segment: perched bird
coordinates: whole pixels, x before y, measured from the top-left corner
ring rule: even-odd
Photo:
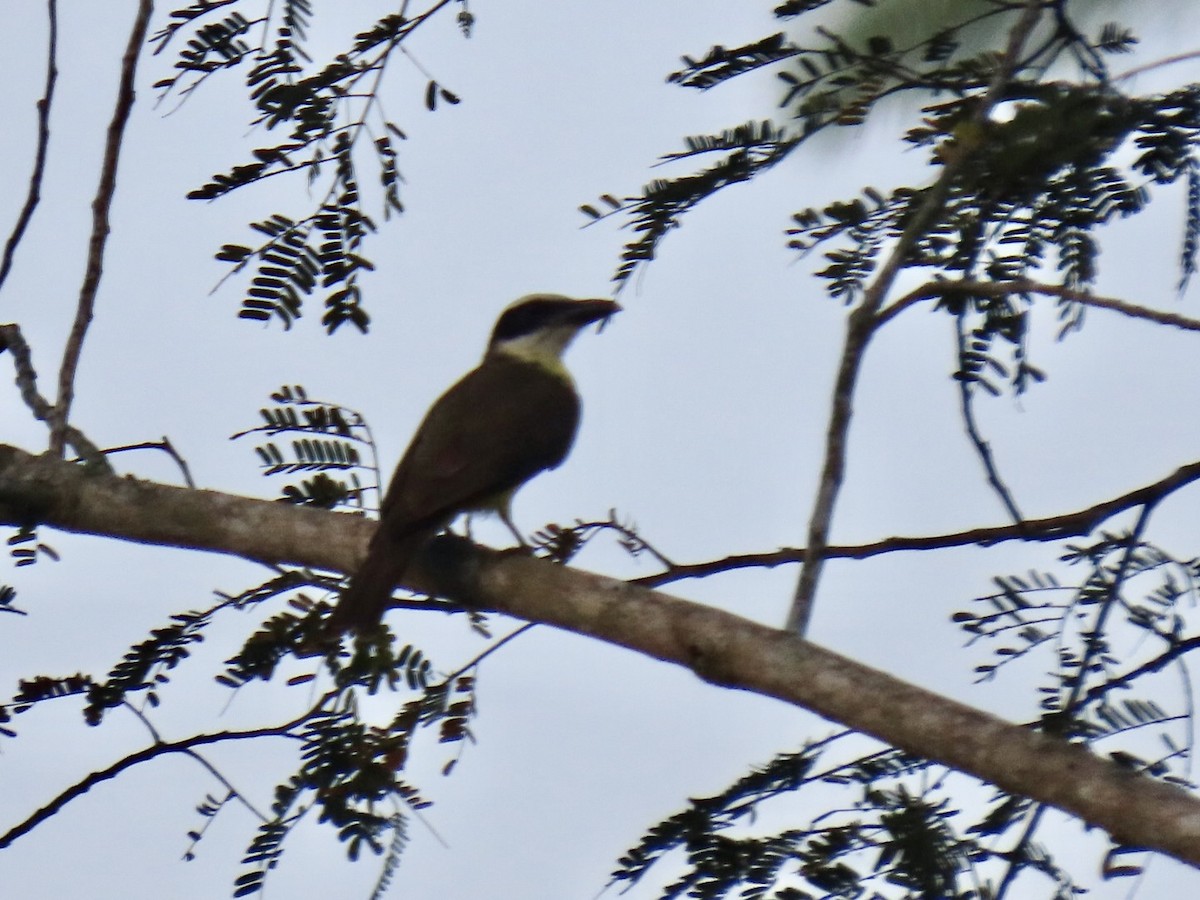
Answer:
[[[509,512],[514,492],[541,471],[557,467],[569,453],[579,424],[580,400],[561,356],[580,330],[619,311],[619,305],[608,299],[577,300],[554,294],[532,294],[519,299],[503,311],[495,325],[482,362],[447,391],[431,406],[394,473],[380,510],[380,522],[364,559],[325,625],[325,634],[335,638],[349,629],[361,634],[376,627],[388,606],[392,591],[423,546],[464,511],[495,511],[521,541]]]

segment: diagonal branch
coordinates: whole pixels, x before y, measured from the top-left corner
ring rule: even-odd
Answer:
[[[893,552],[938,550],[972,545],[987,546],[1014,540],[1048,542],[1089,535],[1104,521],[1130,509],[1159,501],[1176,491],[1200,479],[1200,461],[1183,466],[1163,479],[1078,511],[1009,525],[981,527],[938,535],[894,536],[860,545],[829,545],[825,551],[825,559],[864,559]],[[767,568],[804,561],[804,548],[784,548],[770,552],[736,555],[698,563],[674,565],[665,571],[635,579],[632,582],[649,588],[690,578],[701,578],[745,568]]]
[[[867,345],[878,325],[877,318],[885,300],[916,242],[942,211],[952,184],[971,157],[971,147],[964,144],[961,151],[946,161],[942,173],[928,190],[923,201],[907,224],[859,305],[850,315],[834,391],[827,433],[823,468],[808,528],[806,554],[785,626],[788,631],[804,635],[811,615],[811,608],[823,563],[837,497],[844,477],[847,440],[853,405],[853,396]],[[994,105],[1001,100],[1022,49],[1042,13],[1042,0],[1027,0],[1017,22],[1010,33],[1006,49],[986,92],[974,111],[972,120],[982,135]]]
[[[293,737],[289,732],[304,721],[300,718],[282,725],[241,731],[228,731],[195,735],[179,741],[156,743],[121,758],[108,767],[92,772],[60,793],[44,806],[35,811],[0,836],[0,849],[7,848],[15,841],[58,813],[69,803],[103,782],[114,778],[137,765],[174,753],[180,753],[204,762],[195,751],[196,747],[230,741],[275,736]],[[218,774],[218,778],[228,785]]]
[[[711,684],[753,692],[801,707],[914,754],[956,768],[1010,792],[1055,806],[1109,832],[1116,841],[1161,851],[1200,867],[1200,801],[1178,788],[1131,771],[1064,740],[1021,727],[904,682],[781,631],[720,610],[572,568],[480,548],[461,538],[444,537],[432,542],[417,561],[407,587],[478,609],[493,610],[605,641],[689,669]],[[356,566],[374,525],[361,518],[206,491],[194,491],[127,478],[93,476],[48,454],[38,457],[0,445],[0,524],[30,518],[64,530],[234,554],[254,560],[347,570]],[[88,786],[113,775],[96,774]]]
[[[56,455],[62,456],[65,442],[65,432],[74,395],[74,380],[87,330],[93,317],[96,298],[102,273],[104,253],[110,229],[110,212],[115,191],[117,172],[124,134],[134,102],[137,64],[141,49],[144,44],[153,8],[153,0],[139,0],[138,10],[123,57],[116,105],[108,128],[97,194],[92,204],[93,226],[89,244],[84,278],[77,306],[75,319],[65,348],[58,381],[58,396],[52,419],[50,450]]]
[[[1084,681],[1092,669],[1094,661],[1107,645],[1105,637],[1105,625],[1112,609],[1117,605],[1133,559],[1157,501],[1151,501],[1144,504],[1135,526],[1129,536],[1124,550],[1093,625],[1085,631],[1085,651],[1073,677],[1066,682],[1069,686],[1068,695],[1059,715],[1063,724],[1069,729],[1071,720],[1079,706],[1079,701],[1084,695]],[[997,900],[1003,899],[1029,858],[1029,847],[1043,820],[1046,804],[1037,802],[1022,833],[1010,852],[1011,857],[996,893]]]
[[[1114,311],[1129,317],[1189,331],[1200,331],[1200,319],[1154,309],[1115,298],[1094,295],[1085,291],[1023,279],[1002,281],[982,282],[965,280],[929,282],[913,290],[879,313],[877,324],[882,325],[906,309],[923,300],[965,295],[999,297],[1015,294],[1038,294],[1055,297],[1087,306]]]
[[[40,191],[43,180],[50,136],[49,123],[58,72],[57,67],[57,37],[58,31],[57,0],[47,0],[48,26],[49,30],[48,39],[45,84],[42,97],[37,101],[37,134],[34,165],[30,177],[25,201],[5,245],[3,255],[0,259],[0,288],[2,288],[11,270],[17,249],[40,201]]]
[[[0,353],[7,351],[12,355],[18,389],[24,402],[39,421],[49,422],[53,415],[53,406],[37,391],[36,372],[32,363],[32,354],[18,326],[14,323],[0,325]],[[103,453],[81,432],[67,423],[63,431],[64,440],[90,465],[111,474],[112,470]]]
[[[963,370],[957,379],[960,402],[960,410],[966,433],[979,458],[988,482],[1015,524],[1021,525],[1023,517],[1008,487],[1000,475],[989,443],[980,433],[974,411],[972,384]],[[961,366],[966,357],[967,337],[962,313],[955,317],[955,322],[958,354]]]

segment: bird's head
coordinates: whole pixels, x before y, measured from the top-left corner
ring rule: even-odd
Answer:
[[[511,304],[502,312],[495,325],[488,345],[487,356],[508,355],[555,370],[561,369],[561,356],[579,331],[588,325],[606,319],[622,308],[614,301],[606,299],[576,299],[554,294],[532,294],[521,298]]]

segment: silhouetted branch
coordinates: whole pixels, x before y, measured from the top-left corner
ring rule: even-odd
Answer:
[[[986,546],[1014,540],[1046,542],[1084,536],[1111,517],[1132,508],[1161,500],[1173,492],[1200,479],[1200,462],[1194,462],[1181,467],[1165,478],[1117,497],[1078,511],[1024,522],[1016,525],[984,527],[938,535],[918,536],[896,536],[865,544],[827,546],[824,556],[828,559],[863,559],[892,552],[937,550],[971,545]],[[633,583],[651,587],[691,578],[700,578],[745,568],[768,567],[803,562],[805,550],[801,548],[785,548],[773,552],[736,555],[706,562],[677,565],[665,572],[633,579]]]
[[[1087,705],[1116,689],[1129,685],[1144,675],[1160,671],[1168,665],[1200,647],[1200,636],[1175,641],[1161,654],[1118,677],[1110,678],[1103,683],[1088,690],[1083,696],[1080,705]]]
[[[153,8],[153,0],[139,0],[138,11],[130,33],[123,58],[116,105],[108,129],[97,194],[92,204],[93,222],[84,277],[73,325],[67,341],[59,374],[58,395],[51,422],[50,451],[59,457],[63,454],[66,428],[74,393],[74,381],[84,339],[93,314],[103,266],[104,252],[110,230],[110,212],[116,185],[117,172],[124,133],[134,102],[137,63],[145,41]]]
[[[168,437],[164,436],[159,442],[147,442],[110,448],[106,448],[103,453],[107,455],[137,450],[150,449],[162,450],[174,460],[180,469],[185,483],[190,488],[195,489],[196,485],[191,474],[190,469],[186,461],[174,447]]]
[[[1038,294],[1055,297],[1086,306],[1114,311],[1129,317],[1190,331],[1200,331],[1200,320],[1172,313],[1152,309],[1115,298],[1094,295],[1084,291],[1022,279],[990,282],[963,281],[933,281],[916,288],[879,313],[878,324],[884,324],[899,313],[923,300],[965,295],[999,297],[1015,294]]]
[[[122,758],[108,767],[93,772],[66,789],[38,810],[0,836],[0,849],[4,849],[62,810],[66,805],[99,784],[112,779],[137,765],[174,752],[196,757],[193,751],[195,747],[235,740],[244,740],[264,737],[279,736],[300,740],[299,736],[290,733],[292,729],[300,725],[313,713],[310,709],[302,716],[278,726],[240,731],[229,731],[197,735],[180,741],[157,743]],[[227,787],[225,779],[219,779]]]
[[[1117,82],[1129,80],[1147,72],[1174,64],[1191,61],[1200,58],[1200,52],[1195,50],[1165,57],[1159,60],[1132,68],[1114,77],[1112,81]]]
[[[1128,537],[1126,545],[1093,625],[1087,630],[1089,635],[1084,641],[1084,655],[1070,681],[1069,692],[1060,714],[1064,721],[1069,722],[1083,698],[1083,684],[1098,654],[1106,644],[1103,635],[1107,618],[1119,599],[1119,594],[1128,574],[1134,553],[1149,522],[1150,516],[1158,501],[1154,499],[1144,504],[1134,528]],[[1025,866],[1029,857],[1028,848],[1042,821],[1046,804],[1039,802],[1035,806],[1018,842],[1014,846],[1005,873],[1000,882],[996,897],[1001,900],[1015,881],[1017,875]]]
[[[483,660],[523,634],[537,627],[533,622],[522,625],[504,637],[499,639],[445,677],[444,682],[450,683],[471,669],[479,665]]]
[[[261,821],[267,821],[267,817],[260,812],[215,766],[196,750],[188,749],[181,752],[195,760],[226,788],[229,799],[236,799],[255,816]],[[160,733],[156,727],[146,714],[127,699],[121,701],[121,706],[131,712],[147,730],[157,746],[164,743]]]
[[[982,437],[975,419],[972,389],[972,383],[967,377],[959,377],[958,382],[961,414],[966,432],[983,466],[988,483],[997,495],[1014,523],[1021,524],[1023,517],[1010,491],[999,474],[989,443]],[[967,337],[964,330],[963,318],[961,314],[955,317],[957,342],[960,360],[965,358]]]
[[[57,77],[57,37],[58,31],[57,0],[47,0],[48,30],[47,58],[45,84],[42,97],[37,101],[37,133],[34,164],[30,177],[25,201],[5,245],[3,256],[0,260],[0,288],[1,290],[11,270],[17,249],[40,201],[40,188],[43,180],[50,136],[49,123]]]
[[[31,352],[18,326],[14,323],[0,325],[0,354],[7,350],[12,355],[16,377],[16,382],[23,400],[37,420],[48,422],[53,414],[53,406],[37,391],[36,372],[33,367]],[[99,449],[76,428],[68,424],[64,431],[64,439],[76,452],[90,464],[112,475],[113,470]]]

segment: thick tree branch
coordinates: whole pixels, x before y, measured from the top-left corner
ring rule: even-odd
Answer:
[[[139,0],[138,12],[131,30],[123,58],[116,105],[108,129],[97,194],[92,204],[93,224],[88,249],[86,267],[73,325],[66,344],[59,374],[58,395],[52,419],[50,450],[58,455],[62,454],[65,441],[65,431],[74,394],[74,381],[84,339],[92,318],[103,267],[104,252],[110,230],[110,212],[115,191],[117,172],[124,133],[133,105],[135,93],[134,86],[138,60],[145,41],[153,8],[153,0]]]
[[[1148,847],[1200,866],[1200,802],[1180,789],[1131,772],[1064,741],[1011,724],[919,688],[804,641],[795,634],[763,626],[732,614],[579,570],[479,548],[462,539],[446,537],[433,542],[421,558],[410,587],[436,593],[454,601],[591,636],[691,670],[713,684],[750,691],[798,705],[913,753],[957,768],[1013,793],[1051,804],[1109,832],[1117,842]],[[0,523],[36,521],[65,530],[233,554],[258,561],[347,570],[356,565],[373,525],[366,520],[271,502],[92,474],[48,454],[36,458],[15,448],[0,446]]]
[[[83,467],[57,459],[51,454],[35,456],[10,446],[0,445],[0,524],[44,524],[70,532],[105,535],[135,542],[230,554],[269,565],[299,563],[324,570],[353,571],[375,525],[364,518],[214,492],[157,484],[132,478],[89,475]]]

